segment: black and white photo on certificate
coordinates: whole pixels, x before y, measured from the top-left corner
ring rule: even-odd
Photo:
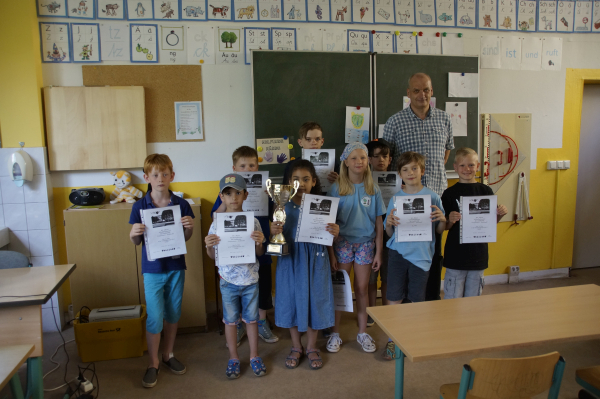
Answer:
[[[390,173],[383,175],[379,175],[377,178],[377,184],[380,186],[394,186],[396,185],[396,181],[398,177],[396,173]]]
[[[310,161],[315,167],[320,166],[328,166],[329,160],[329,153],[327,152],[321,152],[317,154],[311,154],[309,158]]]
[[[316,199],[310,201],[310,207],[309,214],[324,215],[329,215],[331,207],[332,201],[327,199],[323,200],[316,198]]]
[[[175,224],[173,211],[170,209],[165,210],[158,210],[152,213],[151,220],[152,228],[157,228]]]
[[[252,176],[244,177],[246,184],[247,188],[260,188],[263,186],[262,175],[260,174],[253,174]]]
[[[224,221],[224,232],[232,232],[247,231],[247,220],[246,215],[240,215],[234,216],[224,215],[225,220]]]
[[[469,214],[486,214],[490,213],[490,199],[486,198],[481,199],[477,198],[468,199],[468,208]]]
[[[416,214],[425,212],[424,207],[424,202],[423,198],[403,198],[402,201],[403,210],[403,214]]]

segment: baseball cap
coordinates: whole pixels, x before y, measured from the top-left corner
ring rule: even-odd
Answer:
[[[227,187],[231,187],[239,191],[245,190],[247,189],[245,179],[238,174],[233,173],[225,176],[220,180],[220,193]]]
[[[366,144],[366,146],[369,151],[369,153],[373,153],[375,148],[380,145],[386,146],[391,149],[391,146],[389,142],[381,138],[378,138]]]

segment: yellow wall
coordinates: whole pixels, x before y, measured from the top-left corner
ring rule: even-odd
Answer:
[[[42,81],[39,32],[35,1],[2,1],[2,9],[0,17],[0,60],[0,139],[3,147],[19,147],[18,141],[25,142],[26,147],[41,147],[45,145],[41,96]]]

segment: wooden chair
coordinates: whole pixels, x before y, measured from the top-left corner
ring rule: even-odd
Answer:
[[[504,399],[531,398],[549,389],[548,399],[557,399],[565,366],[565,362],[558,352],[553,352],[545,355],[525,358],[503,359],[475,359],[468,365],[464,365],[460,383],[443,385],[440,389],[440,399],[476,399],[480,398],[493,399]]]
[[[600,365],[595,367],[591,367],[576,370],[576,379],[577,383],[583,387],[584,389],[579,392],[579,399],[591,399],[600,398]]]

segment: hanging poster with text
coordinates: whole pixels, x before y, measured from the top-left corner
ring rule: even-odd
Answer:
[[[556,31],[556,23],[557,7],[558,1],[540,1],[538,8],[538,26],[537,24],[538,31],[551,32]]]
[[[188,102],[175,102],[176,139],[177,140],[185,140],[204,139],[203,135],[202,106],[201,101],[190,101]]]
[[[114,23],[104,23],[100,25],[101,51],[101,59],[104,61],[128,61],[130,56],[129,52],[130,46],[130,38],[129,25],[122,23]]]
[[[323,29],[323,51],[334,52],[347,51],[347,31],[344,29],[334,29],[331,28],[327,29]]]
[[[231,28],[226,28],[218,27],[217,32],[218,52],[216,58],[217,64],[244,64],[244,55],[242,51],[241,44],[242,37],[241,36],[241,29]]]
[[[498,69],[501,67],[500,46],[500,38],[497,36],[490,36],[486,35],[481,37],[480,46],[481,44],[480,59],[480,69]]]
[[[501,68],[504,69],[521,70],[521,41],[519,37],[513,36],[508,36],[506,37],[502,37],[501,42]]]
[[[364,30],[348,30],[348,51],[353,52],[371,52],[371,32]]]
[[[202,25],[195,25],[187,26],[187,58],[189,64],[215,64],[215,60],[214,27],[210,27]]]
[[[256,139],[256,146],[259,158],[259,165],[280,164],[289,162],[290,155],[289,152],[289,138],[270,138],[266,139]]]
[[[137,62],[158,63],[158,38],[157,25],[143,25],[131,24],[130,27],[130,39],[131,57],[130,55],[131,62]]]
[[[319,28],[313,27],[309,25],[304,26],[296,29],[297,45],[298,50],[303,51],[323,51],[323,30]]]
[[[539,71],[541,67],[542,49],[542,42],[540,38],[536,37],[525,37],[521,39],[521,70],[528,70]]]
[[[478,0],[479,4],[479,20],[478,27],[479,29],[496,30],[498,25],[497,12],[498,0]]]
[[[542,38],[542,52],[541,69],[551,71],[561,71],[562,49],[562,38],[555,37]]]

